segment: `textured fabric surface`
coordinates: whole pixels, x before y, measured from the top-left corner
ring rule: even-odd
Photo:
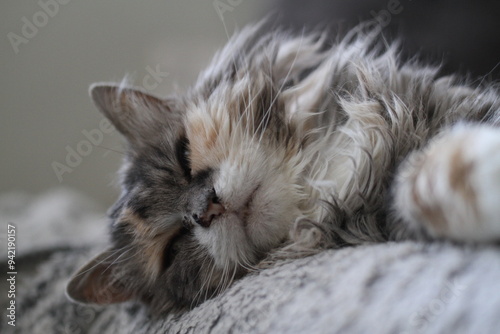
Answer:
[[[38,196],[28,195],[21,192],[13,192],[0,194],[0,221],[4,224],[10,223],[16,226],[18,238],[16,250],[17,256],[65,246],[80,246],[106,242],[107,238],[106,234],[107,230],[105,210],[97,205],[84,195],[67,188],[56,188]],[[2,257],[6,257],[7,249],[2,246],[0,253]],[[1,232],[6,232],[6,227]]]
[[[327,251],[312,257],[291,261],[249,276],[235,283],[229,290],[182,315],[168,315],[161,319],[151,319],[143,307],[131,303],[101,308],[71,304],[64,296],[65,285],[72,271],[100,250],[102,246],[60,248],[41,264],[33,277],[25,278],[19,288],[16,328],[8,327],[3,318],[1,333],[254,333],[497,333],[500,326],[500,249],[496,246],[467,246],[442,243],[424,244],[406,242],[372,245]],[[28,250],[20,259],[30,256]]]

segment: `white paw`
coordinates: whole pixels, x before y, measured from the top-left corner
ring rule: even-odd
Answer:
[[[396,181],[395,204],[398,211],[413,227],[422,226],[433,236],[465,241],[489,241],[500,240],[500,130],[486,125],[458,125],[435,141],[420,153],[413,154],[403,166]]]

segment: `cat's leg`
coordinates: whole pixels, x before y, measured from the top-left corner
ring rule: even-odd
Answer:
[[[442,134],[422,150],[413,152],[402,165],[397,174],[394,195],[396,213],[408,224],[410,229],[419,230],[424,229],[430,236],[447,238],[463,241],[491,241],[500,240],[500,129],[484,125],[463,124],[458,125]]]

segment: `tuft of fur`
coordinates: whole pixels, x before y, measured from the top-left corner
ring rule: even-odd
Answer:
[[[323,34],[293,35],[280,30],[269,30],[264,22],[238,32],[216,56],[186,96],[154,97],[143,91],[121,85],[97,84],[90,89],[97,106],[126,138],[127,154],[121,171],[122,195],[111,211],[111,246],[75,275],[68,286],[68,295],[76,301],[102,304],[138,299],[148,303],[156,314],[188,309],[221,292],[237,278],[280,260],[310,255],[323,249],[409,238],[448,238],[460,241],[490,241],[500,239],[499,207],[494,203],[500,194],[500,159],[495,156],[500,144],[499,118],[500,102],[498,91],[492,87],[471,87],[452,77],[439,77],[438,68],[399,61],[397,45],[387,45],[376,32],[360,26],[336,43]]]

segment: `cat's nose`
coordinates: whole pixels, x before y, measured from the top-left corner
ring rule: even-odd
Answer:
[[[214,191],[209,197],[209,198],[206,210],[200,215],[196,214],[193,215],[193,218],[196,223],[203,227],[209,227],[211,224],[213,219],[223,214],[226,210],[224,206],[220,202]]]

